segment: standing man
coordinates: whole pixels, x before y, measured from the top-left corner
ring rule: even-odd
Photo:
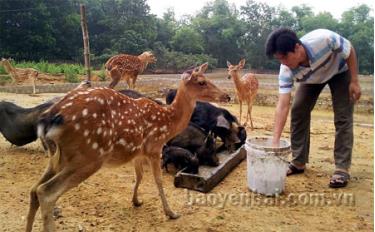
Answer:
[[[294,80],[300,83],[295,95],[291,111],[291,144],[293,159],[289,166],[288,175],[303,173],[308,162],[310,141],[310,128],[311,112],[323,88],[328,84],[331,92],[334,112],[334,122],[336,131],[334,149],[335,170],[330,180],[329,186],[333,188],[345,187],[350,179],[349,170],[351,164],[353,141],[353,107],[355,102],[359,100],[361,92],[357,74],[357,60],[355,51],[350,42],[335,32],[324,29],[318,29],[311,32],[298,39],[295,32],[287,28],[280,28],[270,34],[266,42],[266,55],[270,58],[275,58],[281,63],[279,75],[279,98],[275,114],[275,122],[273,138],[273,145],[278,147],[281,134],[285,125],[290,106],[291,94]]]

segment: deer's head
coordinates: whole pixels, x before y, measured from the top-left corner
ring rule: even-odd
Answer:
[[[6,60],[8,59],[3,58],[1,58],[0,65],[2,65],[9,60]]]
[[[150,51],[146,51],[144,52],[140,55],[139,56],[140,59],[146,63],[155,63],[157,60],[153,53]]]
[[[229,102],[230,100],[229,95],[221,90],[203,75],[208,66],[208,63],[204,63],[198,67],[184,72],[181,77],[185,87],[186,91],[191,98],[198,100],[204,101]]]
[[[233,65],[228,61],[227,60],[228,73],[228,77],[226,78],[231,79],[232,75],[236,74],[237,73],[244,68],[245,63],[245,59],[241,59],[239,63],[237,65]]]

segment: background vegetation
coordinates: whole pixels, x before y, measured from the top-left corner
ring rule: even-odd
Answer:
[[[120,53],[139,54],[146,50],[153,50],[159,61],[151,69],[162,72],[166,71],[175,72],[197,63],[208,61],[212,67],[226,67],[226,60],[236,62],[241,58],[246,58],[252,69],[265,70],[278,70],[278,64],[274,61],[267,59],[264,53],[264,44],[268,34],[274,29],[281,26],[287,26],[297,31],[299,36],[318,28],[325,28],[333,30],[350,40],[356,49],[359,60],[359,69],[362,74],[374,73],[374,55],[373,40],[374,20],[369,6],[363,5],[353,8],[343,13],[340,19],[336,19],[328,12],[313,13],[312,9],[307,5],[298,5],[289,10],[249,0],[242,6],[238,8],[224,0],[212,0],[195,15],[187,15],[180,19],[176,19],[173,10],[167,10],[161,18],[151,14],[146,0],[0,0],[0,57],[11,57],[18,61],[45,61],[61,63],[82,63],[82,36],[80,24],[79,3],[85,3],[88,17],[92,64],[100,68],[110,56]]]

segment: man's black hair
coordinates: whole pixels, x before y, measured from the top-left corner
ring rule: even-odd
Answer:
[[[303,44],[301,42],[294,31],[288,28],[280,28],[275,30],[268,36],[265,47],[266,51],[266,55],[270,58],[274,58],[272,57],[277,53],[284,55],[285,55],[289,52],[294,52],[296,43],[301,44]]]

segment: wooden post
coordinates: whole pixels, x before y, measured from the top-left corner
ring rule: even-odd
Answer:
[[[83,35],[84,51],[84,58],[85,66],[87,74],[87,82],[90,83],[91,79],[90,59],[89,37],[87,26],[87,23],[85,9],[85,5],[80,3],[81,26]]]

